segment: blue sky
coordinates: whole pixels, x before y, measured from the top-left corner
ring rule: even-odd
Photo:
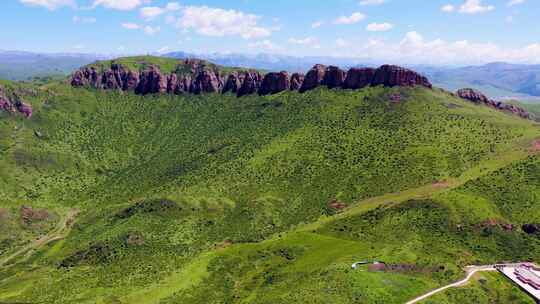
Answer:
[[[536,0],[242,0],[235,1],[205,0],[2,0],[0,6],[0,38],[3,49],[45,52],[74,52],[116,54],[134,54],[182,50],[197,53],[273,53],[299,56],[306,55],[342,56],[399,63],[452,64],[478,64],[493,61],[502,61],[526,63],[540,63],[540,29],[537,19],[540,14],[540,1]]]

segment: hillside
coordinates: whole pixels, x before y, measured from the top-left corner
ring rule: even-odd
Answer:
[[[493,98],[529,96],[540,96],[540,65],[527,65],[503,63],[491,63],[487,65],[452,68],[440,68],[436,67],[420,68],[417,69],[427,75],[433,82],[436,85],[452,91],[456,90],[463,87],[472,87],[482,91]]]
[[[81,66],[106,57],[106,56],[87,54],[54,54],[26,52],[8,51],[0,51],[0,79],[11,80],[31,80],[37,77],[65,77]]]
[[[42,85],[1,82],[8,92],[33,106],[32,118],[0,110],[0,228],[10,233],[0,235],[0,302],[87,303],[401,303],[432,288],[461,277],[463,265],[508,260],[540,259],[540,238],[523,232],[520,225],[540,222],[540,210],[533,204],[539,192],[539,160],[530,144],[540,136],[540,128],[531,121],[461,99],[443,91],[421,86],[368,86],[355,90],[318,86],[304,92],[286,90],[270,95],[248,94],[240,98],[232,94],[137,94],[130,90],[72,87],[66,80]],[[494,276],[487,286],[470,291],[490,300],[497,293],[502,300],[524,297]],[[395,267],[385,272],[351,271],[351,262],[364,259],[379,259]],[[114,61],[135,69],[146,69],[130,58]],[[161,71],[175,72],[177,65],[160,64]],[[453,295],[442,295],[441,303],[457,303]]]

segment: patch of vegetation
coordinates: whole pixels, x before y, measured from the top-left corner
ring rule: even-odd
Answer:
[[[514,149],[520,149],[540,134],[534,123],[457,99],[443,92],[417,88],[368,88],[356,91],[319,89],[302,94],[291,92],[262,97],[254,95],[241,98],[225,95],[136,96],[130,93],[75,89],[57,81],[44,84],[7,84],[10,90],[18,90],[36,110],[32,120],[1,114],[0,127],[0,208],[18,208],[22,203],[63,213],[72,207],[82,210],[67,237],[48,244],[27,260],[0,272],[0,302],[106,303],[127,302],[139,295],[147,303],[289,303],[293,302],[376,303],[400,303],[463,274],[460,268],[464,263],[536,257],[538,240],[531,236],[494,227],[487,230],[477,225],[484,219],[478,209],[496,213],[490,198],[484,198],[484,205],[466,214],[454,206],[460,194],[466,198],[460,205],[469,206],[476,194],[468,183],[458,190],[428,199],[409,199],[403,204],[390,204],[345,216],[326,222],[329,201],[337,200],[351,206],[360,200],[458,178],[462,173],[480,167],[486,158],[497,158]],[[362,258],[379,259],[395,265],[416,265],[399,271],[376,273],[351,271],[350,262]],[[300,232],[295,227],[315,222],[318,228]],[[392,94],[402,95],[401,103],[389,102]],[[2,246],[12,252],[17,246],[8,242]],[[139,59],[127,58],[125,64],[138,64]],[[16,235],[19,228],[10,226],[10,235]],[[502,218],[514,222],[512,216],[503,213]],[[505,251],[501,244],[513,244]]]

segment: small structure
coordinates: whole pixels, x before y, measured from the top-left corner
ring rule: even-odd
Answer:
[[[498,270],[522,289],[535,299],[537,303],[540,303],[540,267],[537,266],[531,263],[520,263],[516,264],[507,264],[495,265],[495,268]]]

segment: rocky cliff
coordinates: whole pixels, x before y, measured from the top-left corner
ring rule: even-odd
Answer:
[[[508,104],[490,99],[479,91],[469,88],[464,88],[466,89],[461,89],[456,92],[456,95],[461,98],[472,102],[477,104],[481,104],[489,106],[499,110],[510,112],[523,118],[530,118],[530,114],[524,109],[514,105]]]
[[[112,63],[100,72],[96,67],[85,67],[75,72],[71,78],[71,84],[76,87],[93,87],[98,89],[132,91],[141,95],[161,93],[176,94],[189,93],[193,94],[214,93],[234,93],[239,97],[251,94],[267,95],[289,90],[304,92],[323,86],[331,88],[358,89],[368,86],[374,86],[381,85],[390,87],[397,86],[417,86],[432,87],[428,79],[411,70],[395,66],[385,65],[375,69],[366,68],[362,69],[354,68],[346,71],[334,66],[315,65],[306,75],[295,73],[291,75],[285,71],[268,73],[264,75],[257,71],[252,70],[236,71],[225,73],[216,68],[210,68],[202,61],[189,59],[179,63],[176,70],[183,72],[162,73],[157,66],[150,66],[138,71],[127,70],[120,65]]]
[[[28,104],[22,101],[19,97],[15,95],[10,98],[8,98],[4,89],[1,85],[0,88],[0,110],[10,113],[21,113],[24,117],[29,118],[31,117],[33,112],[32,107]]]

